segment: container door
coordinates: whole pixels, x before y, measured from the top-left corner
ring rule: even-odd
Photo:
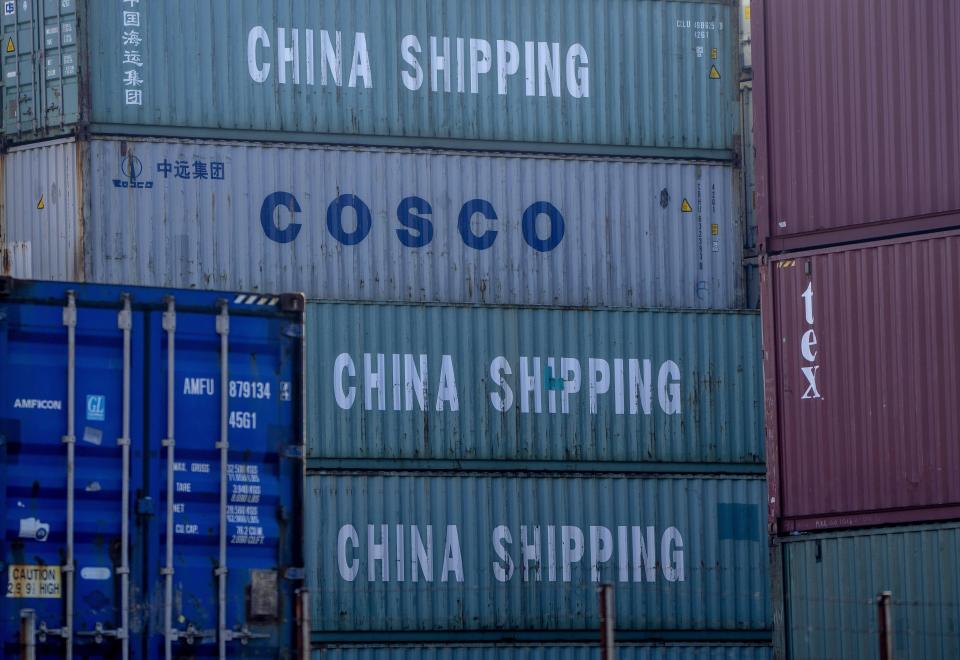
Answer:
[[[144,475],[147,490],[155,494],[157,531],[149,534],[148,571],[160,608],[149,642],[149,657],[278,657],[293,645],[291,608],[300,579],[296,503],[301,474],[294,374],[298,364],[299,325],[280,319],[230,314],[225,305],[217,315],[182,312],[173,307],[152,317],[154,332],[150,357],[151,445],[161,460]]]
[[[79,121],[79,83],[76,0],[2,0],[2,44],[0,48],[3,64],[3,131],[8,136],[33,133],[45,129],[62,129]]]
[[[36,130],[41,113],[38,87],[40,68],[40,53],[36,11],[36,0],[2,0],[2,44],[0,48],[3,64],[3,131],[8,136]]]
[[[131,313],[121,309],[75,307],[72,296],[64,305],[13,305],[0,309],[8,318],[7,346],[0,354],[3,376],[0,409],[4,456],[5,529],[3,547],[5,594],[3,601],[4,657],[20,657],[21,623],[35,632],[37,657],[65,657],[68,646],[81,657],[119,657],[124,594],[130,594],[129,557],[134,550],[128,525],[124,524],[123,492],[132,493],[131,470],[124,471],[124,453],[129,450],[129,428],[142,428],[140,396],[129,396],[133,372],[142,372],[140,341],[119,327],[137,325]]]
[[[72,125],[79,121],[78,80],[78,65],[76,0],[43,0],[42,42],[43,46],[42,88],[43,128],[64,130],[65,125]]]

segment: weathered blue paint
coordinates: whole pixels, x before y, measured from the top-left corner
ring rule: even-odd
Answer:
[[[674,463],[676,469],[710,470],[710,464],[761,465],[764,461],[758,315],[748,312],[591,311],[489,307],[309,303],[307,313],[308,449],[311,459],[401,459],[414,460],[502,461],[603,462],[628,465]]]
[[[763,537],[766,490],[762,477],[642,477],[619,475],[478,474],[327,472],[307,476],[304,531],[307,580],[312,599],[311,623],[317,643],[344,632],[358,640],[371,633],[408,634],[461,633],[460,642],[478,635],[508,639],[534,631],[555,635],[595,635],[599,625],[596,587],[602,583],[614,583],[617,629],[690,640],[698,635],[747,640],[768,635],[771,625],[767,545]],[[743,538],[727,538],[719,527],[724,507],[736,504]]]
[[[19,612],[27,607],[36,611],[36,622],[54,630],[65,625],[67,486],[68,349],[64,315],[70,289],[76,294],[75,584],[73,637],[75,657],[119,657],[119,643],[108,635],[100,645],[90,633],[98,627],[115,631],[120,624],[122,465],[118,438],[122,437],[123,332],[117,327],[122,295],[129,294],[132,305],[130,419],[130,657],[162,658],[167,489],[166,485],[167,337],[162,327],[167,295],[173,296],[176,312],[175,371],[174,628],[200,630],[191,648],[184,639],[173,643],[175,653],[215,654],[218,609],[216,569],[219,565],[220,495],[220,342],[216,322],[221,298],[226,300],[229,317],[229,385],[227,545],[227,628],[263,634],[243,647],[238,639],[227,644],[231,658],[246,652],[276,655],[293,644],[292,601],[297,582],[285,578],[288,567],[300,565],[297,526],[302,464],[292,448],[299,446],[299,339],[299,315],[282,313],[275,301],[254,298],[253,303],[230,294],[83,285],[17,283],[0,300],[0,508],[5,514],[1,573],[6,597],[0,600],[0,629],[3,657],[19,657]],[[255,569],[277,576],[274,613],[250,619],[250,587]],[[50,634],[38,646],[38,657],[63,657],[64,639]],[[43,583],[14,578],[20,566],[53,568]],[[37,586],[46,586],[48,598],[37,598]]]
[[[72,0],[39,2],[28,0],[3,17],[4,39],[15,38],[16,50],[3,53],[6,89],[4,132],[15,141],[71,132],[79,119],[108,132],[166,129],[193,137],[241,136],[302,141],[438,145],[462,139],[489,149],[540,150],[683,156],[731,160],[737,143],[737,15],[730,2],[665,0],[488,0],[466,3],[459,0],[342,0],[320,3],[304,0],[168,0],[131,6],[115,2]]]

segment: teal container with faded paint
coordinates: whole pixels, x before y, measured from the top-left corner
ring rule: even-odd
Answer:
[[[807,534],[778,539],[774,545],[774,566],[775,620],[783,624],[777,635],[778,657],[802,659],[823,658],[880,658],[877,596],[890,591],[890,615],[894,658],[954,659],[960,656],[960,522],[931,525],[891,527],[823,534]]]
[[[447,468],[471,460],[504,470],[510,462],[531,465],[566,463],[568,468],[702,472],[764,472],[763,413],[758,314],[747,312],[561,310],[538,308],[310,303],[307,310],[308,448],[310,461],[324,467],[380,458],[388,468],[420,461],[446,461]]]
[[[143,2],[91,0],[21,0],[3,3],[4,134],[15,142],[73,133],[80,127],[101,133],[424,146],[682,157],[732,160],[737,144],[737,16],[731,2],[668,0],[334,0],[170,0]]]
[[[305,581],[312,601],[310,620],[315,644],[342,641],[446,641],[597,640],[599,625],[598,586],[613,584],[617,634],[620,641],[648,639],[731,643],[769,641],[772,624],[765,517],[766,484],[762,475],[720,477],[448,472],[308,472],[304,508]]]
[[[601,660],[601,650],[597,643],[564,644],[552,643],[530,644],[406,644],[326,645],[313,653],[312,660]],[[652,643],[648,644],[617,643],[615,656],[621,660],[772,660],[772,650],[769,645]]]

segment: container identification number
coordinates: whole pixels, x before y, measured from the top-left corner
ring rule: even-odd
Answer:
[[[231,380],[229,383],[229,394],[230,398],[252,399],[271,399],[271,391],[270,382],[259,381]]]
[[[248,429],[252,430],[257,428],[257,416],[256,412],[245,412],[232,411],[229,416],[229,427],[237,429]]]

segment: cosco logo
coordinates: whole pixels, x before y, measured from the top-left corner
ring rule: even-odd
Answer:
[[[326,210],[326,227],[331,236],[343,245],[351,246],[361,243],[373,229],[372,210],[359,196],[344,193],[331,201]],[[565,222],[559,210],[549,202],[537,201],[525,209],[520,220],[522,238],[528,246],[539,252],[548,252],[556,248],[564,238]],[[486,250],[494,245],[499,232],[496,228],[499,218],[493,204],[486,200],[478,198],[465,201],[456,218],[458,232],[465,245],[476,250]],[[433,207],[427,200],[417,196],[410,196],[401,200],[396,209],[396,217],[401,227],[395,229],[398,239],[403,246],[420,249],[430,244],[434,237]],[[292,214],[300,214],[302,210],[297,198],[290,192],[278,191],[267,196],[262,204],[260,218],[262,228],[268,238],[279,243],[288,243],[296,240],[302,224],[294,220],[286,224],[279,221],[279,209],[285,208]]]

